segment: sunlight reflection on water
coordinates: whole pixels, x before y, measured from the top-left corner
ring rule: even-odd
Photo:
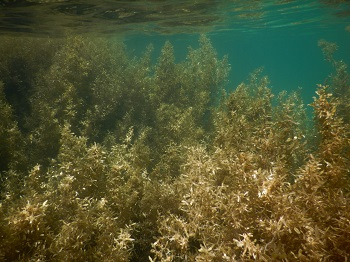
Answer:
[[[60,35],[70,33],[113,34],[130,32],[154,34],[195,33],[201,32],[233,30],[244,31],[253,31],[263,29],[269,29],[310,25],[316,27],[329,25],[336,19],[338,23],[345,23],[344,27],[349,26],[350,5],[348,1],[327,1],[323,0],[315,1],[302,1],[298,0],[292,1],[283,0],[267,1],[247,1],[243,0],[221,1],[208,1],[204,0],[196,1],[114,1],[110,0],[100,1],[88,0],[83,3],[79,1],[49,0],[28,0],[26,1],[2,1],[0,5],[1,9],[0,20],[0,32],[5,33],[52,35]]]

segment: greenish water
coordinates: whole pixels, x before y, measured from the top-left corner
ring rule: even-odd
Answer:
[[[345,1],[286,1],[261,1],[251,5],[246,3],[251,1],[233,1],[227,8],[232,11],[223,11],[222,17],[226,18],[225,23],[218,25],[207,33],[220,55],[228,55],[232,70],[230,76],[230,89],[246,80],[250,72],[260,67],[264,67],[264,73],[268,75],[271,81],[271,86],[274,92],[278,92],[282,90],[297,90],[301,88],[303,98],[307,104],[311,102],[315,92],[317,84],[323,84],[331,72],[331,65],[326,62],[318,45],[318,41],[322,39],[337,43],[339,48],[335,56],[349,64],[350,60],[350,34],[349,30],[350,20],[350,3]],[[128,36],[126,40],[127,45],[136,51],[143,50],[148,43],[152,43],[158,51],[167,39],[174,43],[177,59],[183,59],[187,51],[187,46],[196,46],[198,37],[194,29],[192,34],[161,35],[157,34],[144,35],[140,33]]]
[[[84,34],[122,38],[130,49],[139,55],[150,42],[158,52],[166,40],[170,40],[174,45],[176,57],[180,60],[186,56],[188,46],[197,46],[198,33],[207,33],[220,55],[228,55],[232,70],[230,76],[230,89],[246,79],[249,73],[259,67],[265,67],[265,73],[271,78],[271,85],[274,91],[302,89],[303,97],[308,104],[312,99],[316,84],[323,83],[332,68],[324,61],[321,51],[317,45],[318,40],[322,39],[339,44],[339,50],[336,55],[348,63],[350,59],[350,32],[350,5],[348,1],[334,0],[304,1],[294,0],[244,1],[140,1],[87,1],[43,0],[11,1],[1,2],[0,29],[1,34],[13,34],[20,37],[30,35],[58,37],[70,34]]]

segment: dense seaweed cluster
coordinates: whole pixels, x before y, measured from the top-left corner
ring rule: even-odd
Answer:
[[[319,43],[327,59],[336,68],[327,85],[320,85],[313,104],[315,120],[308,122],[302,100],[297,93],[281,93],[275,98],[270,89],[268,79],[258,70],[229,94],[225,92],[229,67],[226,57],[219,59],[208,38],[201,35],[198,48],[189,48],[185,61],[175,62],[173,46],[166,42],[154,64],[151,45],[140,58],[131,56],[124,45],[115,41],[77,37],[62,39],[28,39],[25,43],[20,39],[3,37],[0,46],[0,175],[0,260],[5,261],[325,261],[343,261],[350,256],[350,177],[349,107],[349,77],[344,62],[335,60],[333,56],[336,46],[323,40]]]

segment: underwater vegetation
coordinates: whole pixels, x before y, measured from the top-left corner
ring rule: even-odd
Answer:
[[[31,38],[24,42],[18,38],[2,36],[0,44],[0,260],[5,261],[325,261],[345,261],[350,255],[350,192],[349,77],[346,64],[335,59],[336,44],[321,40],[318,45],[335,70],[318,88],[313,103],[314,119],[307,118],[305,105],[297,92],[272,95],[268,79],[259,68],[247,80],[232,91],[227,91],[229,68],[227,57],[219,58],[207,36],[201,36],[197,47],[190,47],[184,60],[176,63],[173,45],[169,42],[165,43],[158,58],[153,62],[153,46],[149,46],[140,57],[133,56],[122,43],[112,40],[78,37],[59,39]]]

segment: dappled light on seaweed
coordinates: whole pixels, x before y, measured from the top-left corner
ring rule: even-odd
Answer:
[[[348,103],[349,99],[349,77],[346,64],[333,58],[337,45],[322,40],[319,44],[327,60],[335,69],[325,84],[319,86],[313,103],[314,119],[308,119],[305,106],[298,92],[272,94],[270,82],[261,69],[255,71],[232,92],[227,92],[229,68],[227,57],[219,58],[209,39],[200,35],[198,48],[189,48],[185,60],[177,62],[172,43],[165,43],[156,62],[152,63],[153,47],[149,45],[140,57],[132,57],[123,43],[74,36],[59,40],[33,39],[23,44],[15,38],[2,37],[0,58],[0,180],[0,261],[274,261],[342,261],[350,256],[349,166],[350,154]],[[17,61],[24,61],[22,70],[12,70]],[[45,49],[46,61],[40,61],[40,54]]]
[[[282,124],[278,118],[274,120],[255,118],[247,119],[244,115],[240,115],[237,106],[232,112],[228,107],[227,117],[232,118],[235,124],[226,124],[229,120],[223,117],[223,128],[231,128],[235,125],[236,131],[220,132],[220,142],[212,153],[202,146],[191,147],[183,175],[180,179],[184,191],[180,206],[183,213],[179,215],[173,214],[164,216],[160,221],[159,236],[152,246],[156,261],[253,261],[302,261],[306,260],[319,261],[342,261],[349,255],[349,228],[350,216],[348,202],[350,181],[348,175],[349,160],[348,155],[349,149],[348,128],[342,124],[342,120],[334,116],[336,106],[325,86],[320,86],[314,105],[321,140],[319,150],[308,157],[308,161],[298,161],[299,167],[290,164],[289,160],[284,154],[291,156],[305,153],[304,142],[298,138],[299,126],[293,127],[296,133],[285,136],[283,129],[273,129]],[[241,86],[231,94],[230,100],[235,96],[246,100],[255,98],[255,111],[264,111],[272,106],[267,103],[262,103],[258,101],[270,101],[270,93],[258,97],[259,90],[252,85],[253,91],[250,95]],[[295,123],[300,116],[297,110],[291,115],[289,109],[283,119]],[[274,150],[268,146],[273,141],[284,142],[288,147],[288,153],[283,145],[273,145]],[[241,128],[248,132],[247,137],[242,137]],[[288,177],[292,174],[296,182],[290,183]],[[254,105],[242,102],[242,106],[252,107]],[[268,159],[269,163],[262,161],[262,156]],[[193,242],[198,243],[197,249],[192,246]],[[238,144],[239,141],[245,143],[241,148]],[[274,155],[271,151],[282,150]],[[221,141],[230,142],[225,146]],[[291,108],[291,100],[287,100]]]

